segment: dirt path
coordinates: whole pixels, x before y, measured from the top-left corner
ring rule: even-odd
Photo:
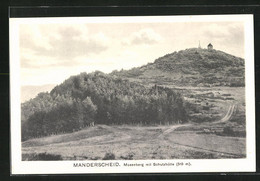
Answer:
[[[191,123],[187,124],[174,125],[163,131],[158,137],[160,139],[162,139],[162,142],[167,145],[168,144],[173,144],[183,146],[189,148],[191,148],[197,150],[209,152],[213,153],[217,153],[221,154],[234,156],[239,158],[245,156],[242,154],[237,154],[220,151],[209,149],[204,148],[196,146],[186,144],[170,141],[167,139],[166,138],[167,135],[172,132],[176,129],[180,127],[192,126],[194,124],[189,124]],[[236,110],[236,106],[237,105],[234,104],[230,105],[228,110],[225,116],[221,119],[217,121],[212,123],[213,124],[224,122],[226,122],[230,120],[233,115],[235,110]]]
[[[180,127],[189,126],[193,124],[180,124],[178,125],[173,125],[167,129],[162,132],[158,137],[159,138],[161,138],[166,135],[170,133],[176,129]]]
[[[221,119],[217,121],[211,123],[217,124],[216,123],[226,122],[230,120],[233,115],[235,110],[236,110],[236,104],[231,104],[233,105],[230,105],[228,110],[225,116]],[[170,133],[176,129],[180,127],[184,127],[194,125],[190,123],[187,124],[184,124],[174,125],[163,131],[162,134],[161,134],[157,137],[159,138]]]
[[[102,125],[102,128],[104,128],[112,132],[113,136],[113,139],[109,141],[105,140],[107,141],[99,142],[100,145],[100,143],[104,143],[106,144],[119,142],[124,141],[130,140],[131,138],[131,136],[130,135],[126,133],[121,131],[122,132],[118,132],[118,130],[110,126],[104,125]]]
[[[217,123],[226,122],[230,120],[233,115],[235,110],[236,110],[236,104],[231,104],[233,105],[230,105],[227,113],[226,114],[221,120],[214,122],[214,124]]]

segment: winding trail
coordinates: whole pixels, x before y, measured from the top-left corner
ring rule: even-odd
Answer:
[[[158,138],[162,138],[162,137],[167,135],[168,134],[172,132],[176,129],[180,127],[183,127],[193,125],[191,124],[180,124],[178,125],[174,125],[163,131],[158,137]]]
[[[176,129],[180,127],[192,126],[194,124],[189,124],[191,123],[187,124],[174,125],[163,131],[158,137],[158,138],[162,139],[162,143],[163,141],[166,145],[168,141],[168,143],[182,146],[190,148],[197,150],[205,151],[210,152],[233,156],[238,158],[246,156],[243,154],[238,154],[226,152],[209,149],[196,146],[180,143],[167,140],[166,136],[170,133],[171,133]],[[231,104],[233,105],[230,105],[228,110],[224,117],[221,119],[212,123],[213,124],[225,122],[229,121],[232,117],[235,111],[237,106],[236,104]]]
[[[235,109],[236,111],[237,105],[236,104],[232,104],[231,106],[230,104],[228,111],[224,117],[220,120],[213,123],[218,123],[225,122],[229,121],[232,117],[234,113]]]
[[[230,105],[228,110],[224,117],[221,119],[217,121],[211,123],[217,124],[215,123],[220,123],[229,121],[232,117],[234,113],[234,112],[236,109],[236,104],[231,104],[233,105]],[[163,131],[158,137],[161,137],[170,133],[176,129],[180,127],[184,127],[194,125],[190,123],[187,124],[184,124],[174,125]]]

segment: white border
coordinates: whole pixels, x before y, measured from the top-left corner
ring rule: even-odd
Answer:
[[[10,30],[10,81],[11,117],[11,174],[56,174],[93,173],[159,173],[198,172],[254,172],[256,169],[255,142],[255,118],[254,63],[253,15],[206,15],[202,16],[175,16],[123,17],[97,17],[57,18],[10,18],[9,24]],[[20,90],[20,75],[19,44],[19,25],[24,23],[28,24],[59,23],[87,23],[126,23],[157,22],[186,22],[191,22],[234,21],[241,21],[245,23],[245,65],[246,85],[245,89],[246,95],[246,129],[247,137],[246,144],[247,152],[246,150],[247,158],[243,159],[231,159],[207,160],[203,159],[189,160],[148,160],[114,161],[21,161],[21,129]],[[142,167],[95,167],[73,167],[73,163],[94,163],[97,162],[118,162],[121,166],[124,163],[165,163],[190,162],[192,166],[164,166]]]

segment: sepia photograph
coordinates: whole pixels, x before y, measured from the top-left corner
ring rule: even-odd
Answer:
[[[12,170],[14,174],[61,173],[116,173],[183,172],[255,171],[254,64],[253,29],[253,15],[205,15],[200,16],[94,17],[52,18],[10,18],[11,123]]]

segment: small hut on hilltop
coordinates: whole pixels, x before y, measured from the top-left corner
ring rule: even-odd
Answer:
[[[209,49],[207,50],[212,50],[213,48],[213,46],[210,42],[207,47]]]

